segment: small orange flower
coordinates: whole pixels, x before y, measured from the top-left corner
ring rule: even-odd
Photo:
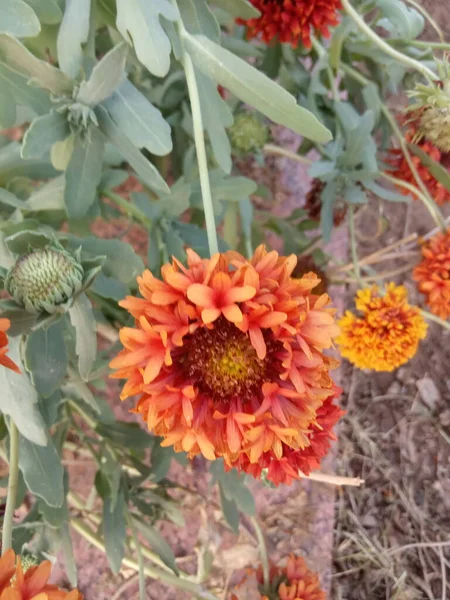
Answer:
[[[450,193],[444,185],[438,181],[424,164],[419,157],[412,154],[411,159],[420,177],[427,188],[430,195],[438,205],[442,205],[447,202],[450,202]],[[392,168],[390,174],[399,179],[416,186],[417,184],[415,177],[401,149],[390,149],[387,162]],[[405,140],[409,143],[414,143],[426,154],[433,160],[438,163],[444,162],[445,156],[439,149],[430,142],[424,141],[417,141],[418,134],[416,121],[410,121],[408,124],[409,127],[405,134]],[[410,195],[411,192],[402,186],[397,186],[398,191],[404,195]]]
[[[8,338],[6,332],[10,327],[10,323],[9,319],[4,318],[0,318],[0,365],[1,365],[14,371],[17,373],[21,373],[19,367],[7,356],[8,348]]]
[[[47,584],[51,570],[51,563],[47,560],[36,566],[31,566],[24,573],[20,556],[16,558],[14,551],[10,549],[0,558],[0,600],[83,600],[83,596],[79,591],[75,589],[68,593],[54,585]]]
[[[439,233],[427,243],[423,245],[422,250],[423,260],[414,270],[413,277],[418,283],[418,287],[421,292],[426,295],[426,301],[433,313],[445,320],[450,317],[450,229],[445,233]]]
[[[120,398],[140,394],[136,410],[145,419],[150,430],[164,438],[163,444],[193,455],[202,454],[210,461],[222,456],[228,468],[235,467],[258,476],[266,469],[268,478],[277,483],[290,481],[298,476],[299,469],[305,472],[318,467],[333,438],[332,428],[341,413],[331,402],[339,393],[328,372],[337,364],[323,354],[338,332],[327,294],[316,296],[310,292],[320,282],[312,272],[298,279],[290,277],[297,261],[294,256],[284,258],[259,247],[250,262],[236,252],[215,255],[210,259],[202,259],[190,249],[187,268],[175,259],[162,268],[162,282],[146,271],[137,279],[143,299],[129,297],[119,303],[135,317],[135,328],[123,328],[120,335],[124,348],[111,363],[115,378],[127,379]]]
[[[407,290],[403,287],[391,283],[386,286],[385,295],[379,295],[377,286],[358,291],[355,303],[357,310],[362,313],[362,317],[357,316],[348,310],[339,322],[341,334],[336,341],[340,345],[341,354],[348,359],[359,368],[380,371],[391,371],[407,362],[415,355],[420,340],[426,338],[427,326],[418,308],[407,303]]]
[[[266,44],[277,38],[282,42],[288,43],[295,48],[300,43],[307,48],[312,47],[311,33],[326,37],[330,36],[329,28],[338,25],[339,21],[338,10],[342,9],[341,0],[251,0],[252,4],[260,11],[261,16],[247,20],[238,19],[238,23],[247,25],[248,31],[248,37],[252,38],[260,35]]]

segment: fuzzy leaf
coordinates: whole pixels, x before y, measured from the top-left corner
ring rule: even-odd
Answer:
[[[83,380],[87,382],[97,351],[96,328],[96,324],[92,309],[90,302],[85,294],[81,294],[76,300],[73,305],[69,310],[70,319],[76,331],[76,352],[78,356],[78,366],[80,375]]]
[[[55,142],[64,140],[70,134],[70,130],[67,121],[60,113],[52,112],[52,113],[36,118],[31,124],[27,130],[24,137],[21,149],[21,156],[25,159],[40,158],[48,153]]]
[[[64,196],[65,186],[65,179],[64,175],[60,175],[41,186],[27,199],[26,203],[29,210],[39,212],[37,211],[56,210],[65,210]]]
[[[138,531],[147,541],[154,552],[159,556],[166,566],[167,566],[176,574],[180,573],[175,562],[175,557],[172,549],[162,535],[155,528],[150,526],[140,519],[135,518],[133,521],[135,526]]]
[[[28,37],[33,37],[38,35],[41,29],[39,20],[31,7],[27,3],[22,0],[0,0],[0,33],[5,33],[15,37],[23,38]]]
[[[121,42],[110,50],[95,66],[88,81],[81,82],[78,94],[76,100],[84,104],[93,107],[110,97],[120,84],[125,75],[125,68],[128,49],[125,43]]]
[[[59,321],[47,329],[39,329],[28,336],[26,351],[26,364],[27,368],[31,373],[32,380],[39,394],[45,398],[47,398],[53,394],[60,385],[66,374],[68,363],[68,358],[63,335],[63,322]]]
[[[0,129],[6,129],[11,128],[15,124],[16,118],[16,103],[14,98],[11,94],[3,85],[0,89]],[[2,76],[1,69],[0,69],[0,80]]]
[[[69,163],[66,172],[65,204],[69,217],[74,219],[84,217],[92,204],[96,198],[97,188],[101,178],[103,161],[104,147],[104,139],[102,134],[97,128],[92,127],[88,138],[82,139],[78,136],[76,139],[74,149]]]
[[[195,34],[202,34],[218,43],[220,40],[220,28],[217,20],[207,4],[205,0],[179,0],[178,5],[180,10],[183,23],[189,32]]]
[[[59,29],[57,40],[57,48],[58,62],[62,71],[71,78],[75,79],[78,75],[83,62],[83,51],[82,46],[87,40],[88,36],[91,5],[90,0],[66,0],[64,16]]]
[[[26,2],[35,12],[40,22],[47,25],[51,25],[56,24],[60,22],[62,17],[62,12],[58,4],[57,0],[26,0]]]
[[[44,423],[38,409],[38,395],[36,390],[32,385],[26,374],[25,369],[21,361],[19,352],[20,338],[10,338],[9,343],[9,357],[18,365],[22,374],[18,374],[9,369],[3,368],[0,369],[0,409],[3,414],[8,415],[12,418],[22,436],[33,443],[43,446],[47,445],[47,438]]]
[[[214,0],[214,4],[235,18],[249,19],[253,18],[257,18],[261,15],[260,11],[253,6],[250,1],[244,0]]]
[[[244,102],[253,106],[273,121],[289,128],[295,132],[317,142],[326,143],[332,139],[331,133],[321,124],[311,112],[299,106],[293,96],[263,74],[243,60],[239,58],[202,35],[193,35],[186,33],[184,39],[186,48],[191,55],[196,65],[203,73],[228,89]]]
[[[103,508],[103,529],[104,533],[105,547],[109,563],[113,572],[117,574],[120,570],[125,550],[126,530],[126,525],[124,512],[125,510],[125,502],[123,489],[120,488],[113,508],[112,500],[109,496],[104,499]]]
[[[159,77],[163,77],[169,72],[171,45],[169,39],[160,22],[159,17],[160,15],[172,22],[179,17],[178,8],[168,0],[153,0],[149,3],[145,0],[116,0],[117,8],[117,28],[128,43],[133,44],[138,59],[151,73]]]

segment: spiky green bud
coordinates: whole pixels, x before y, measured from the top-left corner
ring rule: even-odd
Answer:
[[[15,264],[9,271],[5,280],[5,288],[18,304],[23,306],[27,311],[35,313],[56,313],[60,305],[64,304],[82,289],[84,270],[77,260],[68,252],[61,248],[48,247],[44,249],[38,249],[18,258]]]
[[[241,112],[235,116],[234,123],[228,130],[233,150],[237,154],[247,154],[256,151],[261,150],[267,142],[269,138],[269,128],[262,120],[255,115],[248,112]]]
[[[436,146],[440,150],[443,152],[450,152],[450,98],[447,106],[443,107],[438,107],[432,105],[422,111],[419,122],[419,133],[427,140]]]

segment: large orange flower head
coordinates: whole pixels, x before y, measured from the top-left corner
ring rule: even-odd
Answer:
[[[414,269],[413,277],[418,283],[418,287],[421,292],[426,295],[426,300],[432,312],[444,320],[450,318],[450,229],[445,233],[439,233],[428,242],[422,246],[423,261]]]
[[[372,369],[378,371],[391,371],[407,362],[415,355],[420,340],[426,337],[427,325],[418,307],[408,305],[406,289],[402,286],[397,286],[393,283],[389,283],[385,288],[385,294],[381,295],[377,286],[359,291],[356,298],[356,307],[363,315],[357,316],[348,310],[339,322],[341,334],[337,339],[342,355],[350,360],[353,364],[362,369]]]
[[[260,600],[326,600],[326,594],[321,588],[318,574],[309,570],[304,559],[296,556],[292,554],[289,558],[285,568],[272,567],[270,571],[270,588],[269,595],[266,595],[263,588],[264,584],[263,572],[261,566],[257,572],[257,578],[261,593]],[[231,600],[238,600],[237,596],[233,595]]]
[[[308,472],[319,465],[333,435],[331,429],[341,413],[331,400],[340,393],[328,373],[337,363],[323,354],[338,333],[328,295],[314,295],[312,291],[321,281],[311,272],[296,280],[290,277],[296,263],[295,255],[285,258],[259,247],[250,261],[235,252],[214,255],[211,259],[201,259],[193,250],[188,250],[188,268],[175,259],[162,267],[162,281],[146,270],[137,280],[143,298],[129,297],[119,303],[135,317],[135,327],[122,329],[120,335],[124,348],[111,363],[115,378],[127,379],[120,398],[139,395],[136,411],[145,419],[150,430],[164,438],[163,444],[193,455],[202,454],[210,461],[222,456],[228,468],[234,466],[260,477],[262,469],[268,469],[267,476],[276,483],[298,477],[298,469]]]
[[[447,202],[450,202],[450,193],[445,186],[436,179],[419,157],[412,154],[411,158],[418,173],[427,188],[430,195],[438,205],[442,205]],[[390,149],[387,163],[393,168],[389,173],[395,177],[407,183],[417,186],[415,177],[401,149]],[[405,134],[405,140],[409,143],[414,143],[428,156],[437,163],[442,163],[446,157],[438,148],[428,141],[418,141],[418,126],[416,121],[413,120],[408,123],[408,129]],[[402,186],[397,186],[397,190],[404,195],[411,195],[410,191]],[[413,196],[415,200],[417,196]]]
[[[269,43],[276,37],[282,42],[290,43],[295,48],[300,43],[307,48],[312,47],[311,33],[326,37],[330,36],[329,27],[338,25],[339,21],[338,11],[342,8],[341,0],[251,0],[252,4],[260,11],[262,16],[245,21],[239,18],[238,23],[247,25],[248,31],[248,37],[252,38],[261,35],[264,42]]]
[[[9,319],[4,318],[0,318],[0,365],[1,365],[18,373],[20,373],[20,370],[16,364],[9,358],[7,354],[8,350],[8,339],[7,332],[10,327],[10,323]]]
[[[83,596],[79,591],[75,589],[68,593],[54,585],[47,584],[51,571],[51,563],[47,560],[36,566],[30,566],[28,569],[24,570],[20,556],[16,557],[13,550],[8,550],[0,559],[0,600],[83,600]]]

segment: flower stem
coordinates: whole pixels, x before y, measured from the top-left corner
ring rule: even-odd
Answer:
[[[210,182],[208,170],[208,164],[204,134],[204,128],[198,87],[196,79],[194,66],[191,58],[184,48],[183,43],[183,39],[186,33],[185,27],[181,20],[177,20],[176,24],[182,43],[182,53],[181,60],[185,73],[189,95],[193,122],[194,138],[196,150],[204,212],[210,254],[212,255],[218,252],[218,242]]]
[[[360,14],[354,9],[349,0],[341,0],[343,8],[356,24],[359,30],[377,45],[380,49],[393,58],[409,67],[418,71],[426,78],[432,82],[437,79],[437,75],[427,67],[415,59],[404,54],[398,51],[377,35],[364,21]]]
[[[431,321],[435,322],[445,328],[450,330],[450,322],[446,321],[431,313],[422,309],[421,308],[421,312],[424,318]]]
[[[128,201],[121,196],[109,190],[103,190],[99,192],[100,196],[105,196],[111,200],[120,208],[125,212],[127,216],[133,217],[148,229],[151,227],[151,220],[136,206],[132,202]]]
[[[251,521],[254,528],[255,532],[258,542],[261,561],[263,573],[264,589],[264,593],[268,595],[270,591],[270,564],[266,545],[264,535],[258,521],[255,517],[251,517]]]
[[[2,543],[2,554],[12,547],[12,535],[13,521],[16,499],[18,485],[19,471],[19,431],[11,418],[10,423],[10,444],[9,467],[9,471],[6,506],[3,524]]]
[[[267,154],[270,154],[279,156],[284,157],[303,164],[310,165],[314,162],[308,158],[295,153],[291,151],[272,144],[267,144],[263,147],[263,151]]]
[[[181,579],[175,575],[146,565],[144,565],[144,572],[147,576],[177,588],[190,592],[192,596],[200,600],[219,600],[216,596],[193,582]],[[95,547],[101,551],[106,552],[104,544],[98,535],[79,518],[72,518],[70,521],[71,526],[83,537]],[[124,565],[138,572],[139,570],[139,564],[129,556],[125,555],[123,562]]]

